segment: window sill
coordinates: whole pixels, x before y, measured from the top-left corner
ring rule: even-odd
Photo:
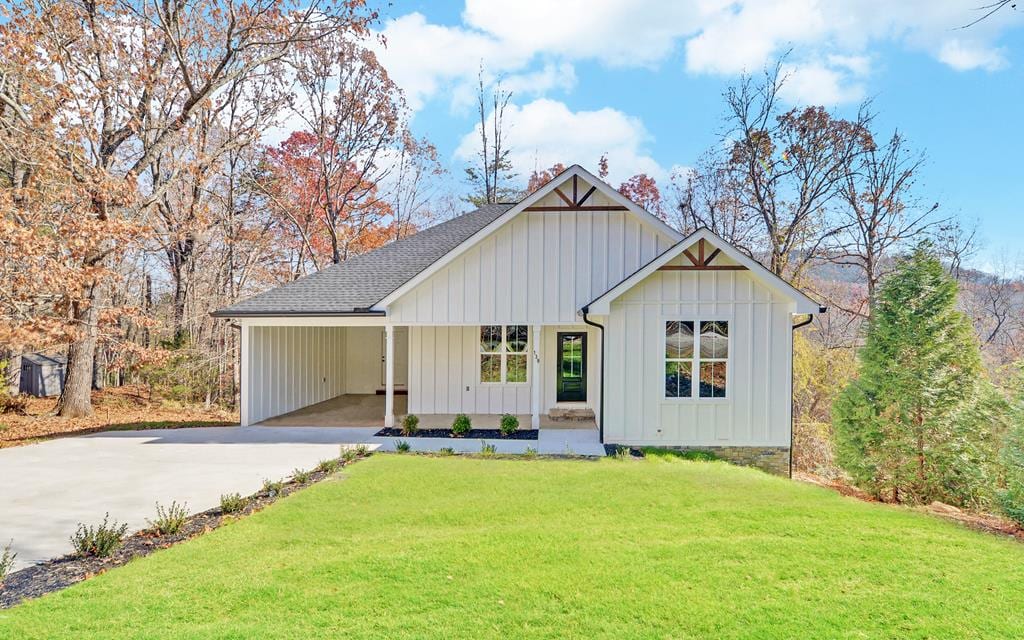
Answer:
[[[686,398],[664,397],[660,400],[667,403],[678,404],[723,404],[731,402],[731,398],[727,397],[721,398]]]

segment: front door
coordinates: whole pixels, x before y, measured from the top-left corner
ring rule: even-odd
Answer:
[[[556,401],[561,402],[586,402],[586,332],[558,332],[557,337],[557,388]]]

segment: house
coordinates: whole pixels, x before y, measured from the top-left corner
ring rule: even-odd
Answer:
[[[520,202],[489,205],[214,313],[235,320],[241,327],[242,425],[274,423],[276,418],[311,406],[335,409],[339,426],[360,420],[391,427],[405,411],[419,416],[423,427],[463,412],[495,420],[502,413],[520,414],[535,429],[561,418],[587,419],[603,443],[713,449],[721,456],[782,473],[788,469],[791,438],[792,330],[826,309],[705,228],[685,237],[577,165]]]

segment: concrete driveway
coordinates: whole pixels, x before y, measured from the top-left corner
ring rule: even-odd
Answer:
[[[186,502],[191,513],[217,507],[222,493],[252,494],[261,488],[264,479],[276,480],[290,476],[294,469],[312,469],[320,460],[339,457],[342,446],[367,445],[370,450],[394,450],[395,438],[378,438],[373,435],[379,428],[309,427],[270,427],[258,426],[110,432],[63,438],[35,444],[0,450],[0,548],[9,541],[18,554],[15,570],[72,552],[69,540],[79,523],[98,524],[109,511],[111,519],[127,523],[132,532],[148,526],[147,520],[155,517],[155,503]],[[541,429],[538,441],[487,440],[501,453],[522,453],[530,446],[545,454],[605,455],[594,429]],[[431,438],[409,438],[414,451],[435,451],[447,445],[461,452],[480,452],[481,441]]]
[[[69,539],[79,523],[98,524],[109,511],[111,519],[127,523],[132,532],[148,526],[147,520],[156,516],[154,503],[187,502],[190,512],[200,512],[219,505],[220,494],[237,492],[246,495],[256,492],[266,478],[276,480],[289,476],[294,469],[311,469],[322,459],[339,457],[341,443],[354,440],[348,429],[316,430],[217,427],[205,428],[101,433],[0,450],[0,547],[13,540],[12,549],[18,553],[16,569],[72,552]]]

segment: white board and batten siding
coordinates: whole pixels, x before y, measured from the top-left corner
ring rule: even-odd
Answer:
[[[346,330],[342,327],[294,326],[249,326],[242,329],[247,332],[246,365],[243,369],[248,378],[243,384],[246,413],[242,424],[250,424],[332,398],[345,392]]]
[[[670,247],[675,242],[667,234],[626,211],[539,212],[523,211],[392,303],[388,309],[389,320],[399,325],[465,324],[476,325],[495,323],[538,324],[579,323],[578,310]],[[536,203],[542,206],[557,206],[561,201],[553,193]],[[594,192],[592,205],[613,204],[604,195]],[[581,182],[580,189],[590,188]]]
[[[539,374],[541,394],[540,411],[546,413],[558,404],[555,375],[556,337],[559,331],[585,332],[587,336],[587,406],[596,406],[600,391],[600,334],[594,327],[574,325],[543,326],[538,352],[540,364],[529,358],[528,382],[509,384],[483,383],[479,382],[479,330],[477,326],[456,325],[452,326],[412,326],[409,330],[409,409],[410,413],[433,414],[471,413],[480,414],[530,414],[532,377]],[[532,330],[528,352],[532,354],[534,348]]]
[[[672,237],[628,211],[521,212],[392,303],[387,310],[392,323],[409,326],[409,411],[416,413],[531,413],[531,383],[497,384],[479,382],[479,326],[493,324],[524,324],[532,327],[542,325],[539,365],[532,360],[530,375],[541,376],[542,413],[555,405],[554,338],[556,331],[587,331],[589,359],[588,405],[597,404],[600,335],[582,323],[578,309],[675,244]],[[587,204],[594,206],[615,204],[598,190]],[[553,193],[535,203],[539,206],[559,206],[563,202]],[[580,191],[590,187],[581,180]]]
[[[748,271],[657,271],[612,302],[607,320],[608,332],[606,383],[605,442],[636,445],[741,446],[790,446],[792,327],[793,302],[757,281]],[[729,352],[726,399],[665,398],[665,322],[673,320],[729,320]]]

